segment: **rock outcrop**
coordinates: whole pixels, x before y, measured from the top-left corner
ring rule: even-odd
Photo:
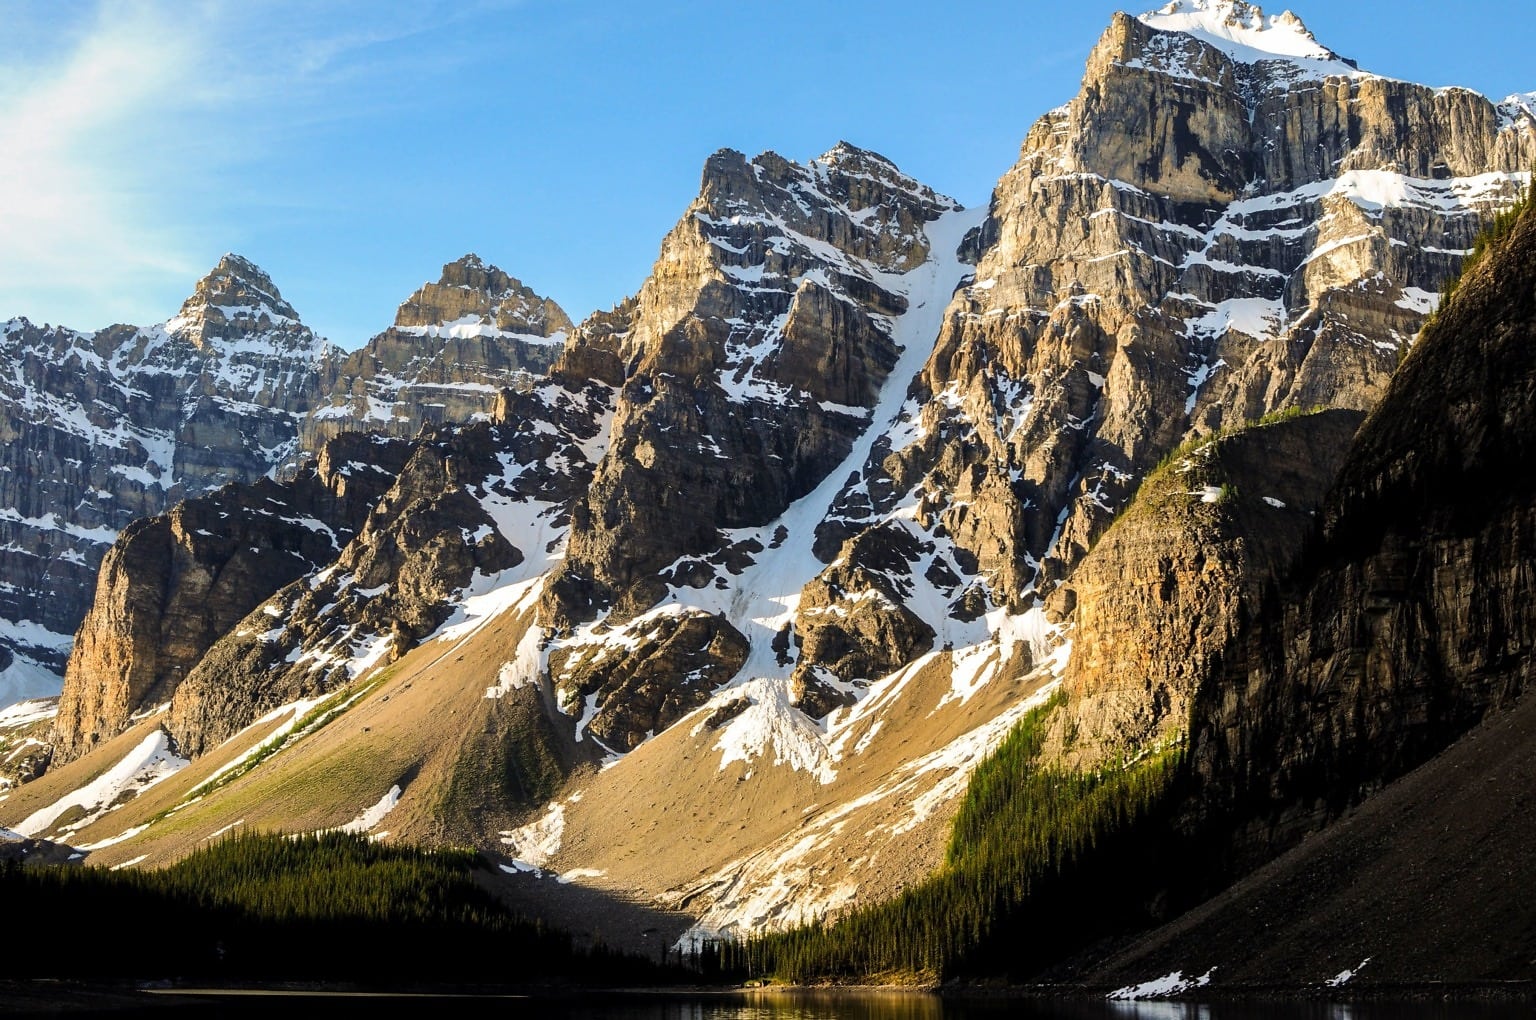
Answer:
[[[1290,569],[1313,531],[1316,517],[1363,416],[1359,412],[1335,410],[1291,416],[1195,441],[1146,478],[1132,500],[1065,583],[1053,591],[1046,608],[1071,630],[1073,645],[1062,676],[1063,706],[1053,716],[1045,750],[1047,759],[1086,771],[1133,758],[1149,749],[1187,740],[1193,703],[1219,698],[1230,644],[1256,619],[1265,592]]]
[[[133,718],[166,703],[219,639],[277,589],[333,561],[402,469],[409,449],[404,441],[354,434],[336,438],[296,478],[282,484],[263,478],[250,485],[231,483],[213,493],[181,502],[168,512],[129,524],[105,557],[93,605],[83,622],[67,667],[53,739],[56,761],[70,761],[127,728]]]
[[[412,439],[424,425],[467,421],[489,415],[502,388],[529,388],[552,366],[573,326],[562,308],[471,253],[444,266],[441,281],[425,284],[399,307],[394,325],[345,358],[338,366],[336,386],[302,422],[301,450],[318,451],[326,439],[343,431],[372,431]]]
[[[584,650],[560,649],[549,656],[549,670],[559,678],[559,701],[577,721],[580,736],[594,739],[610,752],[626,753],[707,702],[712,693],[735,675],[747,658],[748,641],[720,616],[687,611],[648,614],[631,621],[623,632],[624,644],[619,654],[606,654],[606,648],[588,656]]]

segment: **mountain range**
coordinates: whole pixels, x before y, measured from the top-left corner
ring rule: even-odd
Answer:
[[[1536,164],[1536,93],[1499,101],[1374,75],[1323,46],[1292,13],[1270,16],[1240,0],[1177,0],[1140,18],[1117,14],[1090,55],[1079,94],[1032,125],[985,209],[968,209],[846,141],[809,162],[717,151],[639,293],[578,323],[501,270],[466,255],[401,305],[395,324],[349,355],[314,337],[260,269],[230,254],[166,324],[85,334],[17,319],[5,324],[0,506],[4,701],[0,716],[0,821],[12,842],[110,865],[163,866],[233,829],[364,832],[379,840],[475,846],[497,864],[504,895],[567,927],[635,947],[743,940],[866,912],[965,864],[955,821],[1011,732],[1030,734],[1027,770],[1099,783],[1172,761],[1153,837],[1182,866],[1134,886],[1144,931],[1250,874],[1208,912],[1235,933],[1223,943],[1177,930],[1075,966],[1114,987],[1201,963],[1240,981],[1325,980],[1373,954],[1359,938],[1286,962],[1242,941],[1242,907],[1311,839],[1347,840],[1447,748],[1483,769],[1463,735],[1517,712],[1530,667],[1531,512],[1530,217],[1514,218]],[[1437,964],[1381,934],[1369,979],[1406,981]],[[1515,955],[1457,963],[1449,977],[1531,976]],[[926,958],[912,967],[947,976],[952,960]],[[1000,969],[971,946],[970,967]]]

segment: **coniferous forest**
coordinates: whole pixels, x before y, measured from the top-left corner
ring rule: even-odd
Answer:
[[[27,918],[27,938],[14,940],[0,960],[0,975],[93,978],[181,977],[208,980],[341,980],[394,985],[406,974],[412,982],[455,981],[490,985],[555,982],[578,977],[584,985],[633,982],[666,983],[676,977],[646,960],[601,948],[577,948],[568,935],[515,915],[474,879],[484,864],[475,852],[390,846],[345,833],[292,836],[240,833],[229,835],[165,869],[112,871],[88,867],[24,867],[12,861],[0,868],[0,899],[10,916]]]

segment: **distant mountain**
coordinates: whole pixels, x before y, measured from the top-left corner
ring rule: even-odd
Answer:
[[[12,356],[12,374],[0,382],[0,405],[9,420],[8,451],[0,477],[0,696],[0,706],[26,697],[56,694],[73,635],[90,604],[103,554],[127,524],[231,483],[295,472],[331,435],[364,430],[411,438],[425,422],[464,421],[488,415],[503,386],[528,386],[558,355],[571,322],[560,308],[471,254],[445,267],[441,283],[425,285],[400,307],[395,325],[349,356],[312,334],[263,270],[231,253],[200,281],[176,317],[156,327],[115,326],[91,335],[16,319],[4,325],[3,349]]]
[[[1337,709],[1291,711],[1285,681],[1237,649],[1359,454],[1354,428],[1419,360],[1411,345],[1485,224],[1520,197],[1536,159],[1532,106],[1371,75],[1323,47],[1298,20],[1227,0],[1181,0],[1140,19],[1117,14],[1090,56],[1080,94],[1036,122],[985,210],[965,210],[872,152],[844,143],[808,163],[718,151],[638,294],[570,328],[551,305],[468,257],[403,307],[396,326],[347,361],[355,375],[300,427],[321,453],[313,474],[226,492],[142,523],[118,542],[77,645],[54,734],[59,765],[0,801],[0,825],[86,848],[100,863],[165,862],[232,825],[298,830],[348,824],[399,839],[473,844],[499,857],[508,885],[578,928],[610,930],[634,903],[674,912],[662,927],[698,939],[783,928],[887,898],[941,867],[956,803],[977,766],[1026,715],[1039,742],[1031,763],[1080,777],[1109,776],[1180,748],[1202,769],[1284,718],[1314,718],[1280,762],[1252,755],[1285,789],[1273,808],[1284,823],[1349,722],[1380,721],[1359,739],[1376,778],[1348,787],[1354,798],[1432,748],[1363,693]],[[436,363],[433,349],[506,375],[496,399]],[[414,439],[327,438],[333,415]],[[1208,776],[1214,797],[1248,803],[1229,762]],[[214,626],[184,627],[182,607],[215,603]],[[431,392],[475,422],[437,425]],[[239,562],[238,598],[207,579]],[[342,508],[339,487],[358,484],[367,496]]]
[[[102,556],[128,523],[231,481],[252,482],[294,454],[300,417],[314,405],[331,380],[338,352],[306,328],[266,274],[241,257],[227,254],[197,286],[175,317],[155,327],[113,326],[92,334],[14,319],[0,326],[0,349],[8,368],[0,379],[0,425],[5,441],[0,457],[0,659],[0,705],[31,695],[57,693],[59,673],[91,594]]]
[[[412,439],[424,423],[460,422],[488,415],[501,388],[530,386],[556,360],[573,323],[555,302],[540,296],[498,268],[470,254],[444,266],[440,282],[425,284],[399,307],[394,325],[342,360],[337,368],[337,382],[325,401],[308,414],[302,426],[301,449],[311,456],[319,451],[325,439],[344,431],[367,430]]]

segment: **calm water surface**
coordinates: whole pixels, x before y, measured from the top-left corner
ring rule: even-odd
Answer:
[[[1000,1020],[1005,1017],[1023,1020],[1506,1020],[1527,1020],[1534,1015],[1529,1005],[1468,1003],[1260,1004],[1111,1003],[1097,1000],[1073,1001],[1001,1000],[958,1002],[916,993],[769,992],[698,996],[642,994],[556,999],[511,997],[385,996],[243,994],[216,998],[219,1016],[269,1016],[289,1010],[295,1015],[340,1017],[393,1015],[399,1009],[425,1016],[482,1017],[535,1017],[553,1020]]]

